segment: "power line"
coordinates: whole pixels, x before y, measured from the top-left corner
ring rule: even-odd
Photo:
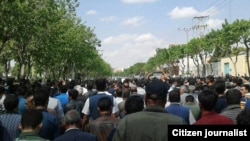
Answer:
[[[183,31],[186,33],[187,45],[189,41],[189,32],[194,29],[190,28],[181,28],[183,29],[179,28],[178,29],[178,30]],[[189,56],[187,53],[187,72],[189,75],[189,69],[190,71],[189,67],[190,69],[189,64]]]
[[[216,1],[214,1],[209,5],[208,6],[206,9],[208,9],[208,8],[213,6],[216,7],[217,7],[217,9],[213,9],[206,14],[207,15],[211,16],[212,15],[216,13],[216,11],[221,9],[227,5],[231,3],[232,0],[222,1],[214,0]],[[172,42],[176,42],[177,38],[179,32],[178,32],[175,30],[174,32],[169,34],[166,38],[171,39]],[[194,23],[194,19],[192,19],[192,20],[185,23],[181,26],[179,27],[187,27],[192,26],[194,25],[193,21]],[[203,26],[204,24],[203,29],[204,29],[209,25],[206,25],[206,27],[204,23]],[[196,16],[199,17],[203,15],[201,15]],[[198,26],[196,25],[197,27],[195,28],[198,28]],[[199,27],[200,29],[203,27]],[[195,31],[194,29],[193,31]],[[199,34],[201,34],[200,32]],[[231,15],[230,16],[231,18]]]
[[[194,23],[195,23],[192,27],[192,28],[194,31],[198,31],[199,37],[203,37],[204,36],[204,32],[205,32],[207,26],[209,26],[205,23],[205,19],[206,20],[210,17],[208,16],[197,16],[193,18]]]

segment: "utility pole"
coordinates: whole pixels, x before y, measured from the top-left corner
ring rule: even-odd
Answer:
[[[198,34],[200,38],[204,37],[205,30],[208,25],[206,24],[205,23],[207,19],[208,21],[209,16],[196,16],[198,17],[194,17],[193,20],[194,23],[193,30],[197,30],[198,32]],[[202,65],[202,75],[205,76],[207,72],[206,69],[206,64],[205,66],[203,61],[205,60],[200,60],[203,62]],[[204,49],[203,52],[204,54]],[[199,75],[199,72],[198,73]]]
[[[189,37],[189,31],[193,29],[189,28],[184,28],[182,29],[178,28],[178,30],[183,31],[186,33],[186,37],[187,43],[188,45]],[[189,56],[187,53],[187,73],[188,75],[190,71],[189,66]]]
[[[193,18],[194,26],[192,28],[193,30],[197,30],[199,33],[199,37],[204,37],[204,34],[206,27],[209,25],[205,24],[205,20],[206,20],[210,17],[208,16],[197,16],[199,17],[195,17]]]

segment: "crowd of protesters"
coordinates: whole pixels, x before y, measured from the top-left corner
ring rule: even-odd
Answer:
[[[167,76],[164,72],[160,78],[134,78],[118,79],[114,80],[105,78],[98,78],[84,81],[74,80],[48,80],[44,82],[40,80],[31,81],[27,79],[23,79],[17,82],[15,79],[0,80],[0,140],[7,141],[29,140],[72,141],[84,140],[93,141],[143,141],[147,140],[154,141],[168,141],[168,125],[188,125],[192,126],[199,125],[250,125],[250,87],[249,78],[236,76],[217,77],[210,75],[203,77],[193,77],[187,78]]]

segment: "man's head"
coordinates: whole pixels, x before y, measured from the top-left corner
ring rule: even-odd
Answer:
[[[42,115],[41,111],[34,109],[29,109],[25,110],[23,114],[22,113],[20,128],[23,131],[32,129],[30,130],[32,130],[36,132],[38,132],[42,126],[43,115]]]
[[[175,102],[179,103],[180,101],[180,90],[179,89],[175,89],[169,92],[169,101],[171,102]]]
[[[125,79],[123,82],[123,87],[125,88],[129,88],[129,83],[130,83],[129,79]]]
[[[4,101],[4,106],[6,111],[12,112],[16,112],[18,107],[19,101],[17,96],[13,94],[8,94],[10,95],[7,95]]]
[[[137,112],[142,111],[144,107],[144,103],[143,98],[139,95],[135,95],[131,96],[126,100],[124,108],[125,108],[126,115],[127,114],[129,114]]]
[[[111,98],[107,96],[103,97],[101,97],[98,101],[98,106],[97,104],[99,112],[109,112],[111,116],[111,114],[113,105]]]
[[[88,80],[87,83],[87,90],[93,90],[95,85],[94,80]]]
[[[221,79],[219,79],[215,81],[214,86],[215,92],[218,94],[224,94],[226,88],[226,84],[225,80]]]
[[[240,104],[242,96],[240,91],[237,89],[231,89],[227,91],[225,96],[227,103],[227,105]]]
[[[248,84],[243,84],[240,89],[240,91],[243,97],[244,96],[246,96],[244,95],[250,92],[250,85]]]
[[[195,99],[193,95],[187,95],[185,98],[185,103],[194,103],[195,101]]]
[[[217,93],[216,95],[212,90],[203,90],[198,96],[198,101],[199,99],[200,106],[203,111],[213,111],[216,105],[218,97]]]
[[[209,86],[210,85],[214,83],[214,76],[212,75],[208,75],[206,78],[206,82]]]
[[[237,125],[250,125],[250,110],[243,110],[237,115],[236,119],[237,123]]]
[[[97,91],[105,91],[107,88],[107,79],[103,78],[99,78],[95,80],[95,84]]]
[[[242,79],[237,77],[233,79],[232,82],[233,87],[240,87],[243,83]]]
[[[190,90],[188,85],[182,85],[180,88],[180,94],[189,93],[190,93]]]
[[[76,89],[72,89],[68,91],[68,93],[70,100],[76,100],[79,94],[77,90]]]
[[[168,90],[168,88],[165,83],[158,79],[155,79],[153,80],[146,85],[146,95],[145,99],[147,107],[149,105],[159,105],[163,107],[164,107],[164,106],[166,102],[166,97]]]
[[[73,109],[71,110],[70,110],[65,114],[64,119],[64,124],[66,127],[67,128],[75,126],[76,127],[80,125],[81,125],[81,118],[80,114],[77,110]]]
[[[36,91],[35,92],[33,96],[34,103],[36,107],[39,106],[44,106],[42,107],[47,108],[48,103],[49,99],[49,91],[47,89],[43,88],[40,88]]]

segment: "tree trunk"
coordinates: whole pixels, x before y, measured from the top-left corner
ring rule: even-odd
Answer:
[[[244,42],[244,43],[246,47],[246,58],[248,71],[248,76],[250,76],[250,70],[249,57],[249,48],[247,42]]]
[[[8,60],[4,59],[4,63],[5,75],[6,80],[7,80],[9,71],[10,69],[10,62]]]
[[[206,76],[206,65],[204,59],[205,58],[203,58],[201,53],[199,53],[199,57],[201,61],[202,67],[202,76]]]
[[[211,63],[209,63],[211,71],[211,74],[213,74],[214,69],[213,68],[213,64]]]

